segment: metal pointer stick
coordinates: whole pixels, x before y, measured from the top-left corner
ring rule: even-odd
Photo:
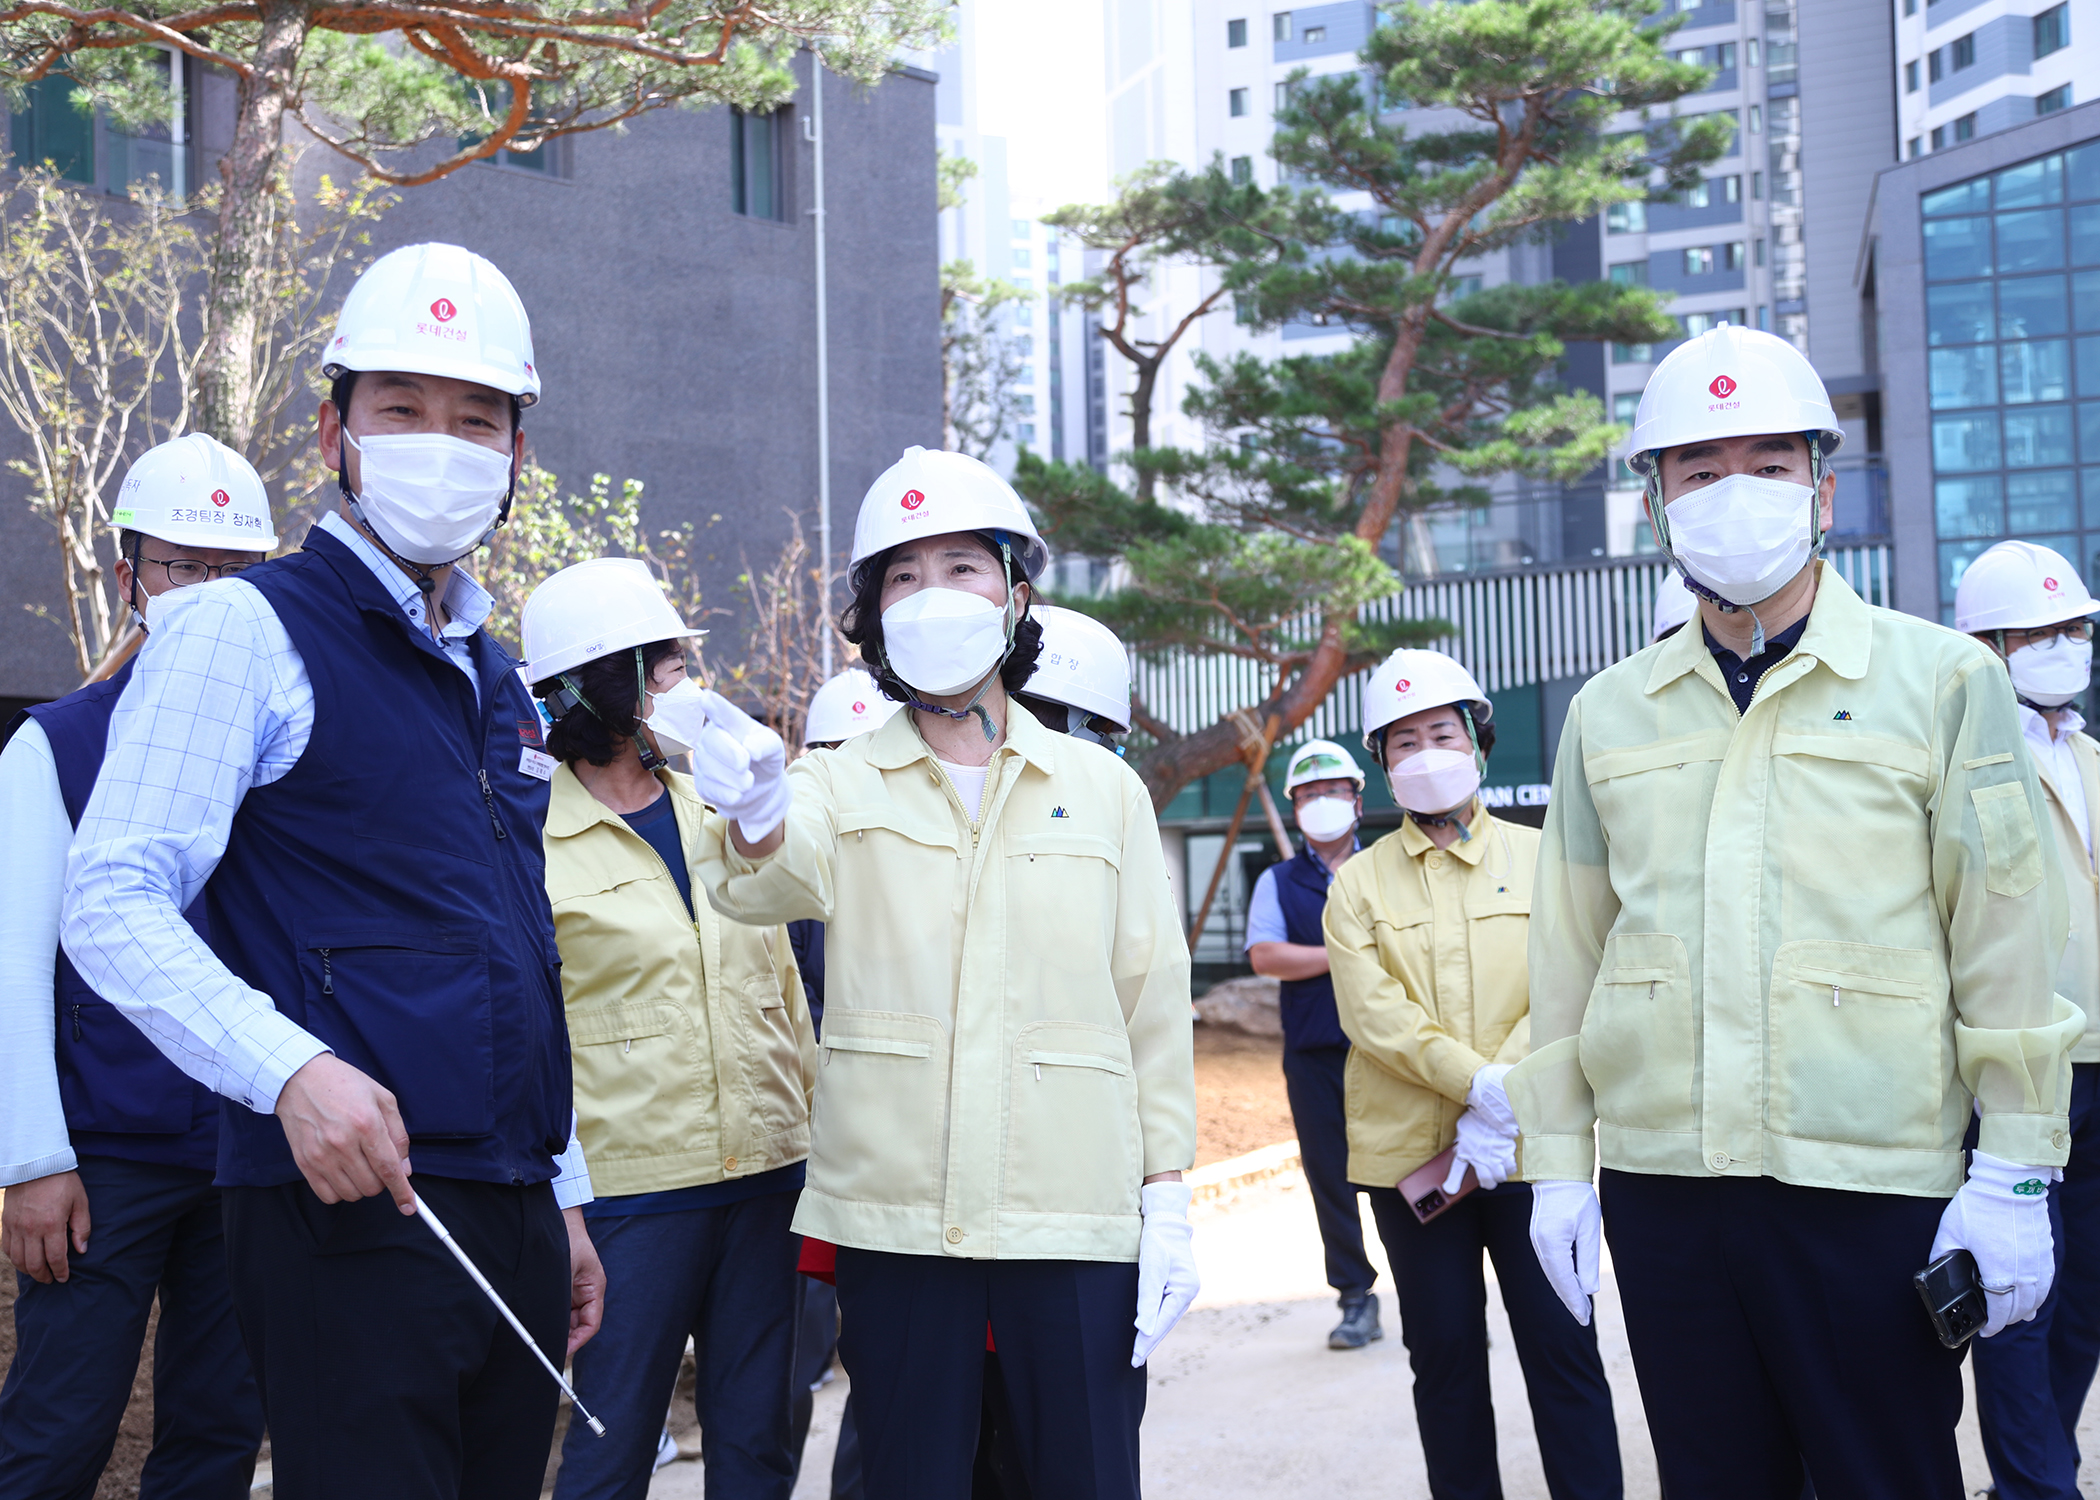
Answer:
[[[551,1361],[512,1311],[434,1213],[417,1195],[415,1200],[417,1213],[448,1249],[567,1395],[593,1432],[600,1437],[605,1435],[605,1427],[582,1403],[569,1382]]]

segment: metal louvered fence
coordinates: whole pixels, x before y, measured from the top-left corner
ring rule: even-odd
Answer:
[[[1434,645],[1466,664],[1489,694],[1530,684],[1588,677],[1648,644],[1654,599],[1667,567],[1659,557],[1650,556],[1496,574],[1464,575],[1424,581],[1362,608],[1365,620],[1442,618],[1456,627],[1456,634]],[[1260,703],[1272,684],[1268,668],[1234,658],[1179,655],[1158,662],[1135,661],[1133,690],[1149,711],[1179,733],[1194,732],[1235,709]],[[1825,559],[1869,604],[1891,606],[1893,548],[1881,543],[1827,550]],[[1361,720],[1361,695],[1367,672],[1346,677],[1309,720],[1287,739],[1347,737]],[[1317,629],[1317,617],[1309,612],[1299,624],[1308,635]]]

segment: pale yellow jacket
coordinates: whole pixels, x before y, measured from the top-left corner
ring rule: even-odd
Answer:
[[[2049,806],[2068,894],[2068,937],[2056,979],[2056,992],[2081,1008],[2088,1018],[2088,1029],[2070,1054],[2074,1063],[2100,1062],[2100,1025],[2093,1024],[2100,1001],[2100,878],[2096,878],[2093,862],[2045,762],[2035,764]],[[2081,779],[2089,820],[2100,816],[2100,745],[2082,731],[2071,736],[2068,742]]]
[[[2059,1165],[2067,1158],[2068,1051],[2085,1025],[2081,1011],[2051,993],[2065,934],[2064,880],[2037,835],[2044,807],[2004,669],[1982,643],[1914,618],[1867,606],[1827,566],[1799,646],[1764,674],[1747,713],[1739,717],[1697,623],[1594,677],[1574,698],[1560,742],[1531,925],[1532,1055],[1509,1076],[1529,1179],[1588,1179],[1595,1153],[1611,1169],[1688,1176],[1772,1176],[1795,1184],[1928,1196],[1949,1196],[1964,1177],[1960,1148],[1974,1093],[1982,1102],[1981,1149],[2020,1165]]]
[[[746,1177],[801,1161],[809,1150],[809,1093],[815,1074],[814,1031],[785,927],[751,927],[724,920],[701,900],[690,913],[669,871],[652,846],[589,793],[565,764],[553,775],[545,832],[546,878],[560,952],[580,1136],[598,1197],[645,1193]],[[694,861],[722,820],[697,797],[688,778],[663,770],[657,776],[669,789],[696,896],[702,882]]]
[[[1496,820],[1475,800],[1469,838],[1441,851],[1411,820],[1347,861],[1335,877],[1324,911],[1325,938],[1340,1021],[1353,1045],[1344,1072],[1349,1181],[1387,1189],[1452,1144],[1473,1076],[1485,1063],[1515,1063],[1529,1051],[1526,941],[1539,832]]]
[[[988,769],[982,822],[972,822],[906,711],[838,748],[803,756],[788,770],[794,797],[783,849],[754,867],[711,825],[696,871],[722,913],[744,921],[827,920],[826,1005],[808,1177],[794,1229],[855,1248],[964,1257],[1133,1261],[1138,1254],[1141,1179],[1192,1164],[1195,1120],[1189,961],[1148,796],[1135,774],[1103,748],[1054,734],[1017,709]]]

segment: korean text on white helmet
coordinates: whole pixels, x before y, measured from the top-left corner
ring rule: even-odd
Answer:
[[[810,698],[802,742],[805,747],[842,742],[854,736],[880,727],[903,706],[883,696],[873,676],[862,668],[849,668],[826,681]]]
[[[542,685],[598,657],[664,640],[699,638],[707,633],[685,625],[647,565],[638,559],[600,558],[565,567],[542,582],[528,598],[522,612],[520,632],[527,682]]]
[[[1805,356],[1791,344],[1775,335],[1724,323],[1676,347],[1654,370],[1643,392],[1631,434],[1628,466],[1640,474],[1650,473],[1657,452],[1691,443],[1726,438],[1786,433],[1817,434],[1820,456],[1826,460],[1842,445],[1843,435],[1823,383]]]
[[[1970,562],[1957,587],[1955,629],[1972,634],[2061,623],[2100,612],[2100,602],[2090,594],[2075,565],[2051,548],[2027,541],[2011,540],[1998,543]]]
[[[126,474],[111,515],[111,524],[174,544],[268,553],[278,545],[265,487],[255,468],[237,452],[204,433],[193,433],[160,444],[142,454]]]
[[[1019,495],[984,462],[960,453],[912,446],[871,485],[859,509],[849,567],[849,585],[858,589],[867,565],[892,547],[914,538],[961,532],[994,532],[1010,538],[1014,557],[1028,580],[1036,579],[1048,561],[1048,550]]]
[[[1126,734],[1131,726],[1131,674],[1128,656],[1120,640],[1105,625],[1075,610],[1037,604],[1030,612],[1042,628],[1042,644],[1033,673],[1020,692],[1079,709],[1112,721]]]
[[[1335,779],[1352,779],[1360,790],[1365,784],[1367,775],[1344,747],[1330,740],[1316,739],[1304,742],[1292,752],[1286,765],[1285,790],[1287,796],[1304,784]]]
[[[455,244],[427,243],[397,248],[372,263],[352,287],[323,353],[322,373],[332,380],[350,372],[395,371],[455,378],[509,393],[524,407],[537,403],[541,388],[526,310],[508,279],[486,258]]]
[[[1674,568],[1665,571],[1654,600],[1651,630],[1651,641],[1659,640],[1673,630],[1687,624],[1696,612],[1697,601]]]
[[[1372,672],[1364,691],[1364,747],[1377,755],[1380,745],[1375,737],[1394,722],[1428,709],[1453,704],[1465,705],[1476,724],[1492,721],[1492,704],[1470,672],[1454,658],[1432,650],[1403,648],[1394,652]]]

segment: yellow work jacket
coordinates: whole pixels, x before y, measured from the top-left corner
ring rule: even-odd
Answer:
[[[2100,1062],[2100,1026],[2091,1025],[2100,1002],[2100,883],[2091,857],[2046,763],[2037,759],[2036,768],[2049,808],[2068,896],[2068,936],[2056,980],[2057,993],[2079,1006],[2088,1018],[2089,1026],[2070,1054],[2074,1063]],[[2089,821],[2100,816],[2100,745],[2082,731],[2071,735],[2068,744],[2081,779]]]
[[[553,773],[545,831],[546,879],[560,953],[580,1136],[597,1196],[618,1196],[709,1184],[781,1168],[808,1156],[809,1093],[815,1070],[814,1032],[785,927],[752,927],[725,920],[702,901],[689,911],[667,867],[650,844],[588,792],[565,763]],[[702,885],[694,860],[721,819],[698,798],[688,777],[659,770],[672,802],[696,897]]]
[[[1442,851],[1411,820],[1347,861],[1337,873],[1324,912],[1325,937],[1340,1022],[1353,1044],[1344,1072],[1349,1181],[1387,1189],[1452,1144],[1474,1073],[1489,1062],[1514,1063],[1526,1055],[1530,1038],[1526,943],[1539,833],[1531,828],[1496,821],[1476,799],[1470,825],[1471,836]]]
[[[1686,1176],[1769,1176],[1804,1185],[1928,1196],[1949,1196],[1964,1178],[1960,1149],[1974,1094],[1982,1104],[1981,1149],[2021,1165],[2061,1165],[2067,1152],[2068,1051],[2085,1025],[2081,1011],[2052,993],[2065,933],[2064,880],[2037,835],[2044,808],[2004,669],[1982,643],[1918,619],[1866,605],[1826,566],[1799,646],[1763,674],[1747,713],[1738,715],[1697,623],[1595,676],[1573,699],[1560,740],[1531,921],[1532,1055],[1509,1076],[1529,1179],[1588,1179],[1595,1154],[1611,1169]]]
[[[754,865],[711,824],[697,871],[723,914],[754,923],[818,917],[827,921],[826,1006],[808,1178],[795,1230],[861,1249],[977,1258],[1136,1259],[1142,1177],[1192,1164],[1195,1124],[1189,961],[1150,801],[1140,780],[1112,752],[1050,732],[1017,707],[988,769],[981,820],[972,821],[906,711],[835,750],[806,754],[788,770],[794,794],[782,849]]]

